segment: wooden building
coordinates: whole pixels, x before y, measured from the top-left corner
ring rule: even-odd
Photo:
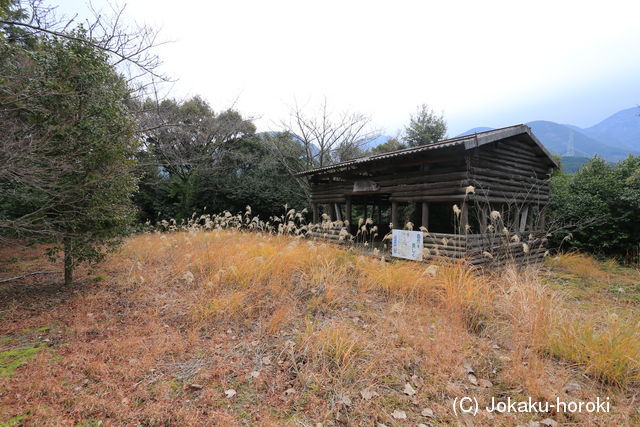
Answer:
[[[378,235],[383,236],[392,228],[409,228],[425,230],[425,250],[427,258],[448,257],[465,258],[475,264],[493,260],[538,258],[544,252],[545,212],[550,192],[549,175],[560,166],[525,124],[445,140],[421,146],[367,156],[299,173],[310,181],[313,223],[319,223],[323,216],[339,223],[348,220],[348,232],[357,232],[358,218],[370,218],[379,226]],[[321,233],[326,237],[335,238],[340,230],[332,229]]]

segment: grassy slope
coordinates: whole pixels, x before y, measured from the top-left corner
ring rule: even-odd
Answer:
[[[551,259],[553,270],[475,274],[461,265],[441,266],[437,269],[406,262],[385,263],[333,246],[289,238],[227,232],[140,235],[129,240],[121,252],[110,257],[100,270],[80,272],[85,282],[66,289],[52,282],[52,277],[37,277],[0,288],[0,352],[35,347],[10,376],[0,377],[0,423],[26,415],[26,423],[56,425],[61,423],[228,424],[336,423],[353,424],[456,423],[450,404],[454,398],[469,395],[486,404],[492,396],[517,398],[585,400],[610,395],[614,413],[595,415],[551,415],[559,422],[631,425],[640,421],[632,392],[638,385],[637,312],[640,276],[636,271],[574,255]],[[485,425],[512,425],[548,417],[539,415],[480,415],[473,422]],[[6,252],[4,278],[35,264],[34,255]],[[391,417],[395,410],[406,413],[406,421]],[[421,414],[426,407],[434,412],[433,418]]]

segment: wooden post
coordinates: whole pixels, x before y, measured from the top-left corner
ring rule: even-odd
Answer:
[[[396,201],[392,201],[392,213],[391,217],[392,229],[395,228],[397,229],[399,226],[399,221],[398,202]]]
[[[333,221],[335,220],[335,213],[332,208],[332,204],[326,204],[325,207],[325,211],[329,217],[330,220]]]
[[[341,211],[340,210],[340,206],[338,203],[334,203],[333,205],[335,214],[335,217],[337,221],[342,221]]]
[[[520,208],[516,206],[515,208],[515,212],[513,216],[512,224],[512,228],[514,233],[518,233],[520,229],[520,220],[521,210]]]
[[[422,202],[421,224],[421,225],[427,229],[429,228],[429,203],[427,202]]]
[[[528,204],[523,207],[520,220],[519,231],[520,232],[522,233],[526,231],[528,216],[529,206]]]
[[[315,224],[319,223],[319,208],[318,203],[312,203],[312,222]]]
[[[352,221],[352,203],[350,198],[348,198],[346,199],[345,208],[345,220],[349,222],[350,225]]]
[[[488,228],[488,210],[486,206],[482,206],[479,210],[479,220],[480,224],[479,225],[481,234],[482,233],[486,233]]]
[[[468,205],[465,200],[462,204],[461,212],[460,217],[460,233],[458,234],[467,234],[467,229],[466,225],[468,225]]]

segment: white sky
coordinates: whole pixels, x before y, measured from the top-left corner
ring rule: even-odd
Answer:
[[[369,115],[377,128],[392,136],[404,126],[419,103],[427,103],[447,116],[450,137],[475,126],[497,127],[539,119],[590,126],[619,110],[640,104],[640,24],[640,1],[383,1],[232,1],[129,0],[127,16],[132,20],[162,27],[162,39],[175,41],[159,49],[164,72],[177,79],[171,95],[182,98],[200,93],[218,111],[237,101],[236,106],[243,114],[256,117],[260,131],[271,129],[276,121],[285,117],[294,100],[314,107],[325,95],[332,109],[357,111]],[[86,12],[85,0],[50,0],[65,14]],[[99,9],[107,0],[93,1]]]

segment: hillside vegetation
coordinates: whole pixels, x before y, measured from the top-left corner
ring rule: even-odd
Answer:
[[[121,251],[108,257],[99,270],[79,270],[80,283],[64,288],[42,275],[0,288],[0,421],[38,425],[81,424],[271,425],[364,424],[396,425],[474,423],[481,425],[513,425],[546,419],[576,424],[632,425],[640,421],[633,393],[640,382],[639,272],[612,263],[602,264],[584,255],[568,254],[551,259],[549,268],[495,272],[473,270],[463,264],[435,265],[386,261],[341,247],[292,237],[227,230],[141,234],[128,239]],[[593,400],[598,396],[611,398],[611,414],[487,414],[457,419],[452,410],[453,398],[475,396],[483,406],[492,398]],[[34,268],[52,268],[39,263],[38,250],[3,251],[3,279]]]

